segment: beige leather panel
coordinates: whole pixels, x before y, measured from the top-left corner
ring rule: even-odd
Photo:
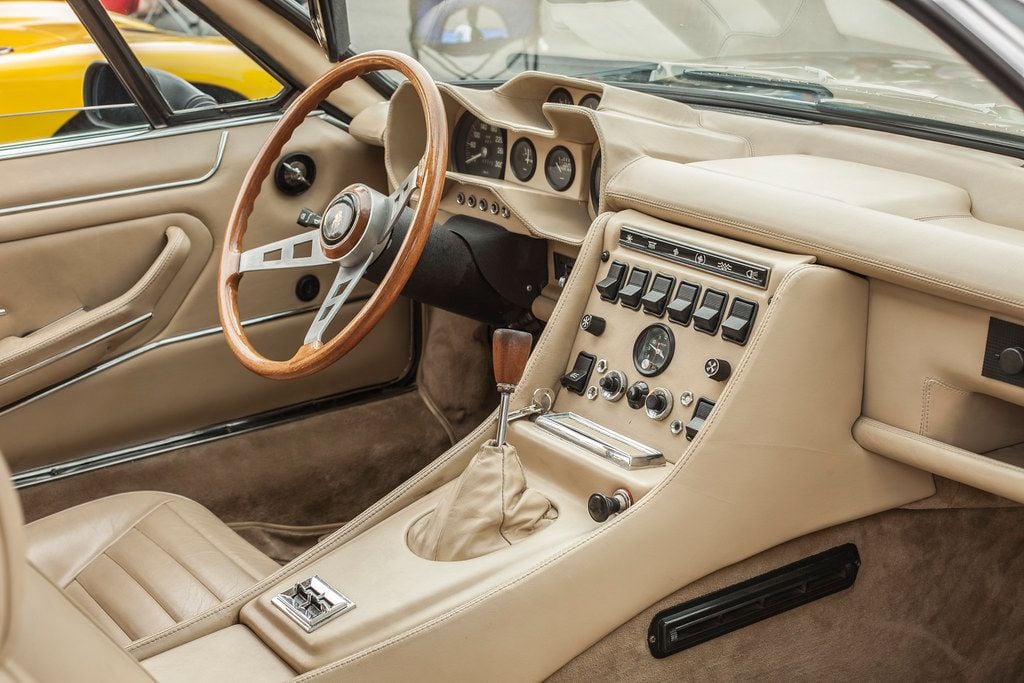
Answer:
[[[23,605],[13,627],[8,649],[0,670],[13,681],[79,681],[86,683],[132,682],[153,680],[132,657],[116,644],[60,590],[34,568],[27,564],[20,598]]]
[[[205,681],[217,682],[226,681],[244,681],[248,683],[270,683],[291,680],[296,673],[282,661],[245,626],[235,625],[211,634],[164,653],[143,661],[142,666],[160,683],[189,683]]]
[[[681,165],[649,158],[633,163],[608,184],[608,201],[615,207],[640,209],[662,218],[684,222],[699,228],[772,248],[794,250],[814,255],[823,263],[953,299],[1009,314],[1024,315],[1024,272],[1016,266],[1024,259],[1024,232],[1006,227],[999,229],[999,240],[980,240],[968,231],[909,219],[802,191],[792,190],[755,180],[710,171],[697,165]],[[958,253],[958,269],[950,273],[948,254]],[[916,182],[907,192],[915,192]]]
[[[11,291],[0,294],[0,305],[13,311],[7,322],[0,316],[0,336],[22,335],[83,305],[92,309],[127,293],[158,257],[168,228],[178,226],[189,236],[189,257],[154,309],[154,319],[139,333],[127,332],[72,358],[50,364],[19,381],[0,387],[0,440],[15,471],[149,441],[306,400],[394,380],[407,369],[411,343],[409,304],[403,300],[388,314],[377,333],[349,357],[317,376],[285,383],[262,380],[242,368],[219,339],[205,337],[156,349],[17,409],[5,407],[13,397],[50,384],[67,375],[137,348],[148,340],[156,342],[219,326],[215,302],[216,262],[227,220],[243,174],[272,124],[264,123],[229,128],[221,166],[211,178],[200,184],[0,217],[0,261],[15,261]],[[385,188],[381,151],[359,142],[335,126],[313,116],[299,127],[285,151],[310,153],[319,164],[315,187],[297,198],[284,195],[268,179],[255,206],[245,246],[268,243],[296,232],[295,218],[303,206],[321,210],[335,193],[355,180]],[[195,157],[203,153],[207,140],[219,140],[218,132],[144,139],[86,149],[0,161],[0,173],[16,167],[21,175],[50,178],[44,199],[72,198],[89,193],[93,177],[103,175],[111,187],[131,187],[136,178],[135,168],[159,168],[175,180],[189,179]],[[240,309],[245,319],[309,307],[294,292],[298,278],[310,272],[321,279],[321,299],[333,272],[330,266],[308,270],[283,270],[248,274],[240,286]],[[276,357],[290,357],[300,343],[311,315],[273,323],[251,333],[261,350]],[[42,279],[54,287],[34,288],[35,272],[25,264],[44,265]],[[121,154],[130,154],[133,164],[106,165]],[[53,431],[53,416],[60,414],[64,429]],[[362,284],[356,293],[364,297],[372,288]],[[100,169],[94,174],[79,174],[81,168]],[[20,203],[8,193],[6,206]],[[128,408],[133,419],[123,419]]]
[[[173,494],[137,492],[108,497],[72,508],[30,524],[27,528],[27,559],[98,621],[115,641],[125,645],[190,618],[240,592],[278,569],[277,564],[256,550],[199,504]]]

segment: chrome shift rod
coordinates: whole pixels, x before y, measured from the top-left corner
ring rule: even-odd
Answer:
[[[521,379],[529,356],[533,340],[531,335],[525,332],[502,328],[495,331],[492,346],[495,379],[500,397],[500,404],[496,440],[498,446],[505,445],[506,439],[511,395]]]

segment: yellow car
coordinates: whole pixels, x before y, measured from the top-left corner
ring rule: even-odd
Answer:
[[[44,0],[0,0],[0,143],[44,138],[81,129],[84,117],[78,110],[83,106],[83,75],[88,66],[104,57],[70,7],[64,1]],[[143,65],[167,71],[185,79],[221,102],[271,97],[281,89],[280,83],[229,41],[219,36],[191,36],[162,31],[145,22],[111,12],[112,19]]]

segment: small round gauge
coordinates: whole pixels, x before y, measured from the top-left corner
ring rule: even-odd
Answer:
[[[574,103],[573,97],[567,89],[559,87],[551,91],[547,98],[547,102],[556,104],[569,105],[573,105]]]
[[[457,171],[467,174],[500,179],[504,177],[506,150],[506,130],[484,122],[468,113],[462,116],[456,128],[453,154]]]
[[[580,106],[595,110],[597,109],[600,103],[600,96],[594,93],[590,93],[582,97],[578,104]]]
[[[663,324],[654,324],[644,329],[636,339],[633,350],[633,361],[635,367],[640,374],[649,377],[656,376],[666,369],[673,357],[675,342],[672,331]]]
[[[557,191],[564,191],[572,185],[576,172],[575,161],[570,151],[562,146],[557,146],[548,153],[545,163],[545,175],[551,187]]]
[[[602,156],[599,150],[592,164],[589,187],[591,204],[595,213],[599,212],[600,189]]]
[[[510,164],[515,177],[519,180],[525,182],[531,179],[535,173],[537,162],[537,155],[535,147],[529,139],[525,138],[520,138],[512,145]]]

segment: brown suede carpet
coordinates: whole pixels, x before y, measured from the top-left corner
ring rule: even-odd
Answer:
[[[138,490],[158,490],[181,494],[200,502],[226,522],[271,522],[282,525],[306,526],[342,523],[352,518],[442,453],[450,445],[447,435],[415,390],[400,395],[317,415],[300,420],[20,490],[27,520],[36,519],[79,503],[120,492]]]
[[[1024,679],[1024,508],[891,511],[792,541],[700,580],[646,610],[567,664],[550,681],[616,680],[629,681],[843,680],[874,681],[1007,681]],[[846,542],[856,543],[863,563],[855,587],[661,660],[651,657],[645,639],[652,616],[661,610]],[[623,580],[643,580],[643,561],[638,557],[636,575]]]

